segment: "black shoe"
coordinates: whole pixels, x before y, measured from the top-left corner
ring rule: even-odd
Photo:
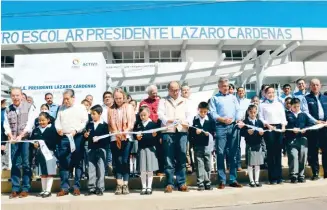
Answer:
[[[147,189],[145,188],[143,188],[140,193],[140,195],[146,195],[147,193]]]
[[[210,185],[205,185],[205,190],[211,191],[212,189],[213,191],[213,187]]]
[[[298,180],[295,178],[291,178],[291,182],[292,184],[296,184]]]
[[[270,181],[270,185],[277,185],[277,182],[275,181]]]
[[[313,175],[311,179],[312,181],[316,181],[319,180],[319,176],[317,175]]]
[[[97,192],[93,189],[91,190],[90,190],[83,195],[88,196],[89,196],[97,194],[95,193]]]
[[[255,182],[256,187],[262,187],[262,184],[258,182]]]
[[[103,191],[99,189],[97,189],[95,193],[97,196],[103,196]]]
[[[36,195],[36,197],[42,197],[45,192],[45,191],[42,192]]]
[[[277,180],[277,184],[283,184],[284,182],[284,180],[280,179],[281,180]]]
[[[250,181],[249,186],[252,188],[256,187],[255,182],[251,182]]]
[[[51,192],[44,192],[44,195],[43,193],[42,198],[46,198],[51,196]]]
[[[151,188],[147,188],[146,190],[146,194],[149,195],[153,194],[152,193],[152,189]]]
[[[198,186],[198,189],[196,190],[200,191],[204,191],[205,189],[206,188],[202,185]]]
[[[300,183],[305,183],[307,181],[303,178],[299,178],[298,181]]]

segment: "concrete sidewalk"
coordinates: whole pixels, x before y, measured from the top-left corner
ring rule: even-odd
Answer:
[[[70,195],[62,198],[58,198],[54,195],[48,199],[37,198],[33,196],[23,199],[19,199],[9,200],[8,195],[2,195],[1,201],[3,210],[56,210],[97,210],[120,209],[118,210],[131,209],[136,210],[140,209],[144,210],[165,209],[198,209],[248,205],[258,203],[266,203],[296,200],[310,198],[321,198],[327,196],[327,180],[322,179],[317,181],[308,181],[302,184],[294,184],[286,183],[282,185],[265,185],[261,188],[254,188],[245,187],[241,189],[233,189],[228,187],[224,190],[213,189],[213,191],[199,192],[192,188],[190,193],[174,192],[171,194],[164,194],[162,190],[156,191],[150,196],[143,196],[139,195],[139,191],[132,191],[131,195],[123,196],[116,196],[111,192],[107,192],[104,196],[100,197],[95,196],[87,197],[83,195],[76,197]]]

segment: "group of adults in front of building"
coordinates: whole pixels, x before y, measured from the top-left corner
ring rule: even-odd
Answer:
[[[237,172],[240,167],[241,158],[240,145],[241,138],[240,131],[244,125],[243,121],[247,118],[247,110],[251,103],[258,105],[258,118],[264,123],[264,129],[271,131],[264,133],[265,146],[267,151],[267,159],[269,180],[270,184],[282,184],[282,162],[283,134],[275,129],[284,131],[287,125],[284,102],[287,97],[298,98],[301,102],[301,109],[309,118],[312,124],[326,124],[327,118],[327,97],[320,92],[321,86],[319,79],[310,80],[310,93],[305,92],[306,85],[304,80],[297,80],[299,91],[291,95],[290,85],[284,86],[284,93],[280,98],[276,98],[275,88],[267,86],[263,90],[262,100],[259,105],[255,98],[251,101],[245,97],[245,89],[241,87],[237,88],[237,95],[231,94],[228,78],[220,78],[218,82],[219,92],[210,99],[209,104],[210,117],[215,121],[215,144],[219,189],[224,189],[228,182],[229,186],[238,188],[243,186],[237,181]],[[168,127],[160,133],[160,140],[155,145],[159,165],[158,172],[164,172],[166,177],[166,184],[165,193],[172,193],[176,186],[179,191],[187,192],[186,175],[188,171],[197,170],[193,163],[188,136],[189,130],[197,116],[197,106],[190,97],[190,88],[186,85],[181,86],[178,82],[173,81],[168,84],[168,96],[160,99],[155,84],[148,87],[148,98],[141,101],[140,107],[148,107],[150,120],[160,127]],[[57,196],[63,196],[68,194],[70,189],[74,195],[80,195],[80,182],[83,171],[82,161],[85,154],[83,136],[91,130],[85,130],[87,124],[90,120],[87,109],[75,101],[75,95],[74,90],[68,89],[63,92],[63,102],[60,106],[53,103],[53,97],[51,93],[46,94],[45,98],[49,113],[55,120],[54,125],[58,135],[58,144],[56,155],[59,165],[61,184],[61,189]],[[117,89],[112,93],[107,91],[103,95],[103,105],[101,105],[101,118],[98,124],[108,125],[108,133],[115,133],[104,146],[104,154],[106,173],[108,173],[108,166],[113,167],[117,185],[118,194],[128,194],[129,168],[129,157],[133,144],[132,135],[124,132],[133,131],[134,126],[139,117],[135,115],[135,111],[127,101],[127,97],[122,89]],[[16,141],[12,145],[12,166],[11,171],[12,189],[11,198],[22,197],[27,197],[31,187],[31,179],[32,173],[29,161],[29,151],[30,143],[20,143],[28,139],[33,129],[35,118],[38,116],[30,103],[23,99],[23,94],[21,88],[12,88],[10,93],[12,102],[8,109],[2,109],[2,137]],[[322,156],[324,172],[324,178],[327,178],[327,142],[327,127],[308,132],[308,160],[312,170],[314,180],[318,179],[319,172],[318,153],[319,147],[322,151]],[[69,183],[69,173],[73,167],[75,171],[74,184],[72,188]],[[229,178],[227,182],[225,158],[228,160]],[[93,96],[85,98],[92,104]],[[72,151],[72,140],[76,147]],[[20,167],[22,167],[23,176],[21,175]],[[173,178],[176,174],[176,184]]]

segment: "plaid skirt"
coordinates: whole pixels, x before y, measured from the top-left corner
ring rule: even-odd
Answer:
[[[147,172],[156,171],[159,169],[158,160],[156,156],[156,151],[155,147],[152,147],[148,148],[139,148],[138,166],[138,171],[141,172]]]

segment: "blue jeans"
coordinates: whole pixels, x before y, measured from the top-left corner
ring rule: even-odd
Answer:
[[[130,171],[129,164],[129,158],[133,143],[131,142],[127,140],[128,141],[123,141],[121,142],[121,146],[120,150],[117,146],[115,141],[111,142],[110,144],[114,162],[115,162],[115,175],[116,179],[122,180],[125,181],[129,181],[129,175]]]
[[[237,136],[239,132],[239,128],[236,124],[233,124],[229,125],[217,125],[216,130],[216,143],[217,159],[218,179],[221,183],[226,184],[226,177],[224,161],[225,153],[225,149],[228,145],[229,149],[228,158],[230,166],[230,174],[229,179],[230,183],[232,183],[236,182],[237,176],[237,165],[236,156],[239,145],[238,138]]]
[[[165,133],[162,137],[163,142],[164,156],[164,168],[166,176],[167,183],[167,187],[169,185],[173,186],[174,184],[174,180],[173,176],[175,171],[176,177],[176,179],[178,187],[180,187],[185,184],[186,180],[186,157],[187,143],[188,139],[186,133]]]
[[[15,144],[12,144],[12,162],[11,175],[12,187],[12,191],[19,192],[20,190],[20,183],[21,175],[20,166],[21,164],[23,170],[22,185],[22,191],[29,192],[31,185],[31,179],[32,173],[29,160],[29,151],[30,143],[19,143]]]
[[[110,144],[109,143],[105,149],[106,150],[106,154],[105,169],[105,175],[108,175],[109,173],[109,169],[108,171],[109,167],[108,167],[109,165],[113,166],[112,153]]]
[[[69,180],[69,172],[70,168],[75,168],[74,190],[75,189],[80,189],[80,181],[82,173],[82,161],[84,153],[83,137],[81,134],[77,134],[74,138],[76,149],[73,153],[71,153],[69,139],[65,136],[63,136],[61,142],[60,140],[59,149],[59,161],[60,171],[61,185],[61,189],[65,191],[68,191],[70,187]]]

